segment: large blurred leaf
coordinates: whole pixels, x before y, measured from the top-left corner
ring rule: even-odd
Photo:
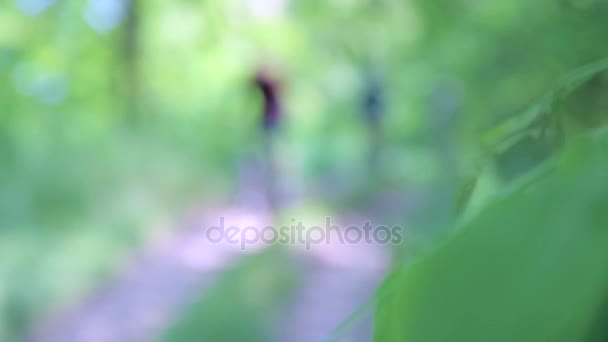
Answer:
[[[583,341],[588,339],[592,325],[597,326],[597,318],[608,295],[608,185],[605,179],[608,169],[605,144],[575,143],[559,161],[558,169],[531,187],[517,191],[490,206],[432,253],[394,275],[379,306],[376,335],[377,341]]]

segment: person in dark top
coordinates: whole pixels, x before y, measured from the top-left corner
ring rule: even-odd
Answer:
[[[379,160],[382,141],[382,123],[386,105],[384,93],[384,88],[381,76],[377,73],[367,72],[364,79],[361,108],[369,134],[369,142],[368,169],[371,175],[375,175],[379,167]]]

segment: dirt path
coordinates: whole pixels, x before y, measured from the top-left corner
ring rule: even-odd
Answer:
[[[276,325],[282,327],[277,339],[281,341],[308,342],[327,341],[339,326],[368,303],[384,276],[387,264],[386,256],[379,250],[360,245],[356,246],[336,246],[328,248],[327,254],[315,260],[308,256],[308,264],[304,268],[305,276],[299,289],[296,293],[284,316],[284,323]],[[345,333],[340,335],[340,341],[372,341],[373,332],[372,325],[372,309],[362,311],[362,317]]]
[[[246,257],[231,245],[210,243],[206,238],[203,230],[190,228],[179,231],[176,236],[156,242],[135,257],[133,261],[103,287],[99,288],[75,306],[53,316],[36,327],[31,342],[154,342],[183,311],[185,306],[216,281],[220,273],[241,257]],[[386,254],[375,246],[363,245],[323,245],[306,252],[296,247],[292,249],[300,262],[302,283],[284,311],[283,322],[277,322],[276,340],[281,341],[323,341],[371,295],[383,276],[387,261]],[[222,211],[227,222],[243,226],[249,223],[262,224],[265,216],[236,209]],[[352,334],[357,337],[348,341],[370,341],[371,331],[368,321],[366,326],[357,329]],[[213,224],[199,217],[191,225],[197,226]],[[207,214],[201,216],[218,217],[219,213]]]
[[[49,319],[35,327],[30,340],[36,342],[126,342],[153,341],[183,309],[191,299],[197,296],[214,282],[222,271],[233,263],[238,255],[233,246],[222,244],[213,244],[207,240],[201,226],[215,224],[211,222],[201,222],[203,216],[211,217],[225,215],[228,221],[246,225],[247,220],[260,219],[260,217],[234,209],[228,209],[221,213],[213,214],[206,213],[196,218],[197,222],[188,222],[188,226],[178,231],[175,235],[152,243],[133,258],[123,270],[80,302],[62,312],[52,314]]]

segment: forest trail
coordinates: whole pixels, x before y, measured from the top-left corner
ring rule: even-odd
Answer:
[[[119,272],[103,286],[93,291],[85,298],[63,312],[53,314],[49,319],[36,326],[30,340],[34,342],[140,342],[157,341],[193,300],[221,278],[222,273],[247,255],[227,243],[213,243],[207,240],[204,228],[217,223],[217,217],[224,216],[227,224],[245,226],[252,224],[262,225],[269,217],[262,211],[254,212],[236,208],[212,210],[206,210],[186,221],[181,229],[175,230],[175,234],[156,241],[135,254],[129,265]],[[296,256],[301,277],[295,293],[285,308],[279,308],[283,322],[276,322],[273,333],[278,341],[322,341],[328,338],[334,330],[358,308],[367,302],[384,275],[388,264],[388,254],[377,246],[361,244],[342,244],[318,245],[308,252],[297,246],[288,250]],[[371,312],[368,321],[351,332],[345,341],[371,341]],[[352,223],[352,217],[343,223]]]

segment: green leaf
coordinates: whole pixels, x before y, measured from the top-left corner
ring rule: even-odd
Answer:
[[[569,341],[585,341],[608,293],[608,184],[605,180],[608,163],[605,147],[586,139],[572,143],[559,160],[557,169],[533,186],[516,192],[492,204],[476,218],[470,221],[436,250],[416,263],[396,272],[392,277],[391,291],[380,301],[376,322],[376,340],[381,341],[468,341]]]

